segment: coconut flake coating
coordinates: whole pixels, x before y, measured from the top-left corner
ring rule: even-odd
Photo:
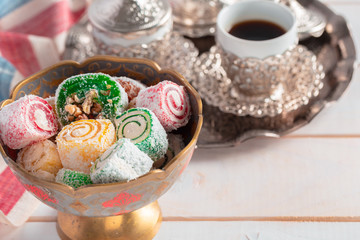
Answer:
[[[155,85],[140,91],[136,99],[136,107],[142,107],[147,108],[154,112],[157,117],[167,132],[174,130],[186,125],[190,118],[191,113],[190,104],[189,98],[183,86],[180,86],[173,82],[165,80]]]
[[[64,167],[65,168],[86,173],[90,173],[91,162],[93,162],[103,153],[116,141],[115,128],[111,121],[107,119],[96,120],[92,119],[88,120],[80,120],[65,126],[57,136],[56,140],[61,161]]]
[[[4,143],[9,147],[13,149],[19,149],[39,141],[49,138],[57,133],[57,121],[51,106],[43,98],[33,95],[27,95],[14,102],[3,107],[0,113],[0,136]]]
[[[121,115],[116,117],[115,121],[117,132],[117,139],[126,138],[130,139],[140,150],[144,152],[154,161],[158,160],[164,156],[168,147],[168,143],[167,136],[166,132],[153,112],[148,109],[142,108],[133,108],[126,111]]]
[[[62,125],[66,125],[73,121],[78,119],[73,120],[71,115],[65,107],[67,105],[75,103],[83,103],[87,98],[89,92],[94,91],[94,96],[92,96],[90,100],[100,105],[101,109],[100,116],[104,118],[112,120],[117,115],[121,114],[128,105],[128,98],[126,92],[120,84],[109,75],[101,73],[88,73],[86,74],[81,74],[73,76],[67,79],[60,84],[56,91],[55,97],[56,99],[56,111]],[[87,113],[87,118],[92,118],[91,114]],[[83,108],[86,106],[81,106],[83,112],[87,111]]]
[[[89,174],[88,174],[81,172],[75,171],[68,169],[63,168],[61,169],[60,169],[56,176],[56,177],[55,181],[61,183],[65,184],[74,188],[76,188],[87,185],[92,184],[92,182]]]
[[[49,140],[44,140],[23,148],[18,154],[16,162],[28,172],[37,177],[47,180],[55,180],[55,177],[58,171],[62,168],[62,164],[55,144]]]
[[[145,153],[141,151],[127,138],[120,139],[110,148],[101,156],[97,159],[94,165],[92,166],[90,175],[93,182],[96,183],[110,183],[115,182],[128,181],[136,178],[146,173],[151,169],[153,162]]]
[[[117,82],[123,87],[128,96],[128,98],[129,104],[134,98],[138,97],[137,96],[141,89],[142,90],[146,88],[146,85],[145,85],[140,82],[130,78],[123,76],[119,76],[121,77],[114,77]]]

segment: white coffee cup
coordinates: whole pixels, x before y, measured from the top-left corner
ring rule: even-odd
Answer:
[[[262,59],[274,55],[281,54],[285,51],[298,43],[298,37],[296,23],[296,18],[292,12],[288,7],[279,4],[272,1],[264,0],[243,0],[226,7],[221,10],[217,18],[216,42],[226,51],[234,54],[240,58],[245,58],[252,57]],[[285,29],[285,33],[278,37],[266,40],[248,40],[239,38],[234,36],[229,33],[230,29],[236,24],[252,20],[260,20],[270,22],[280,26]]]

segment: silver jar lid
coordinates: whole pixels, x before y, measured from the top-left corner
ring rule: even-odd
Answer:
[[[141,31],[154,28],[167,22],[171,17],[171,10],[170,6],[166,0],[96,0],[90,5],[88,15],[90,21],[93,25],[102,30],[120,33],[125,33]]]

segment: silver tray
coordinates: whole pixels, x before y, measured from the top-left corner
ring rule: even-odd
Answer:
[[[356,56],[356,52],[353,40],[345,19],[341,16],[337,15],[322,3],[316,0],[298,0],[298,2],[311,11],[320,13],[327,20],[327,25],[323,34],[318,38],[312,37],[300,42],[300,44],[304,45],[310,50],[314,52],[319,62],[323,65],[326,75],[323,81],[324,85],[319,94],[316,98],[312,98],[309,103],[293,111],[280,114],[273,117],[266,117],[236,116],[230,113],[225,113],[221,111],[216,107],[208,106],[204,100],[203,105],[204,124],[198,142],[198,147],[229,147],[234,146],[252,138],[263,136],[272,137],[280,137],[298,129],[307,124],[329,103],[337,101],[348,86],[352,78]],[[63,58],[68,59],[79,60],[93,55],[94,49],[93,40],[89,34],[87,19],[84,17],[78,24],[74,25],[70,32],[75,33],[68,36],[65,52]],[[214,37],[210,36],[205,36],[198,38],[189,38],[201,53],[208,51],[215,44]]]
[[[314,0],[299,0],[299,3],[303,5],[306,9],[321,13],[326,19],[327,25],[323,34],[318,38],[312,38],[299,42],[315,53],[319,61],[323,66],[325,71],[324,86],[316,98],[312,98],[308,104],[301,107],[294,111],[283,113],[273,117],[265,117],[259,118],[248,116],[239,117],[229,113],[221,112],[218,108],[207,105],[203,100],[204,110],[203,108],[204,122],[203,127],[198,142],[198,147],[229,147],[234,146],[252,138],[263,136],[270,137],[280,137],[298,129],[307,124],[323,109],[330,103],[338,100],[350,83],[354,69],[354,64],[356,57],[356,52],[353,40],[345,19],[341,16],[337,15],[322,3]],[[204,49],[204,45],[209,40],[209,48],[214,40],[203,39],[193,39],[195,45],[200,46]]]

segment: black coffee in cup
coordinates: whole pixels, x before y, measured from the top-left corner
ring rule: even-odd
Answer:
[[[234,24],[236,25],[233,25],[229,32],[232,35],[238,38],[244,39],[247,40],[259,41],[272,39],[278,37],[282,35],[286,32],[286,30],[280,26],[274,23],[264,20],[246,20],[248,21],[244,21]]]

